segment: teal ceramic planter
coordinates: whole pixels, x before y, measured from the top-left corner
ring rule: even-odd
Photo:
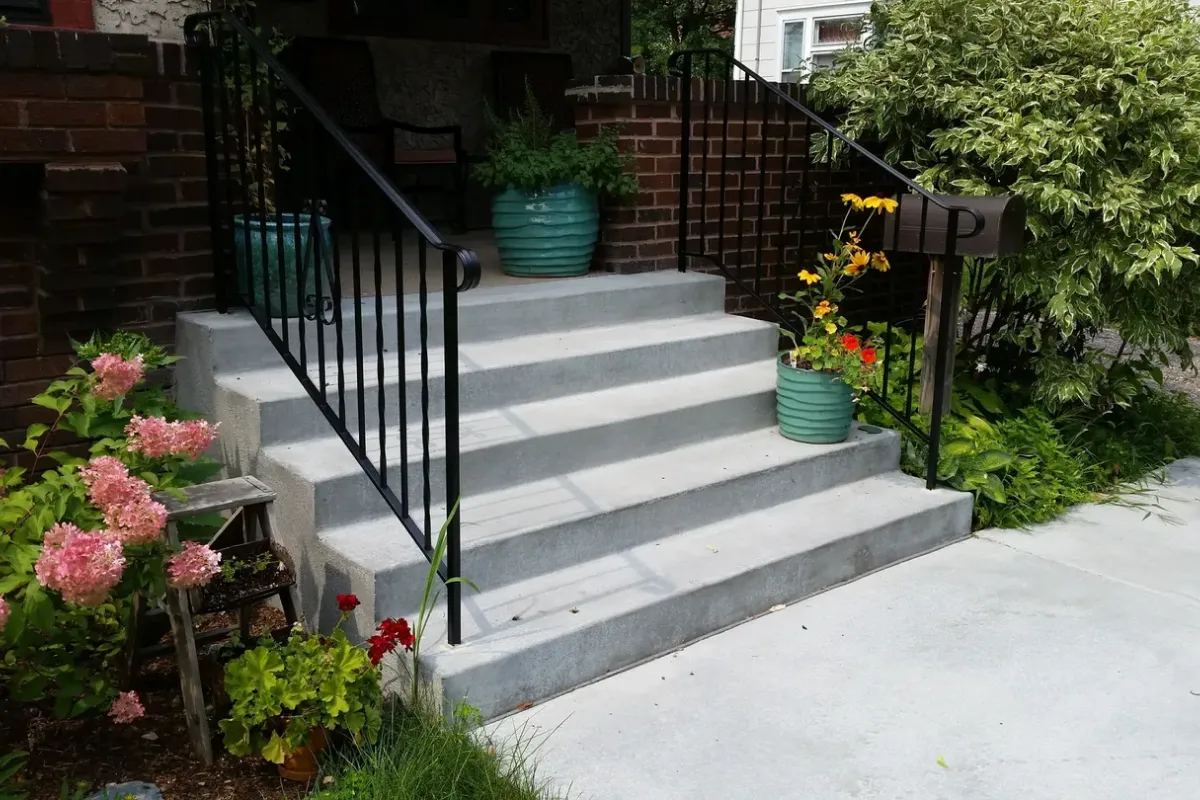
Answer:
[[[312,315],[316,292],[317,249],[312,240],[311,215],[305,214],[296,215],[283,212],[278,224],[274,215],[268,214],[266,219],[234,215],[234,240],[237,268],[237,292],[256,312],[274,318],[296,318],[303,310]],[[331,296],[328,262],[332,255],[331,220],[321,216],[319,223],[321,240],[320,255],[327,268],[322,282],[322,295]]]
[[[585,275],[590,267],[598,235],[599,219],[597,199],[592,192],[576,184],[564,184],[541,192],[531,193],[510,188],[496,196],[493,202],[493,231],[503,273],[521,277],[564,277]]]
[[[777,363],[777,415],[780,433],[787,438],[801,442],[817,444],[830,444],[844,441],[849,435],[854,408],[852,392],[842,380],[829,374],[791,367],[784,363],[782,354]]]

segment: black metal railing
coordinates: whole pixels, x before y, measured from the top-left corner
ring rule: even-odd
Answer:
[[[192,14],[184,31],[199,58],[205,129],[215,288],[219,311],[235,305],[247,308],[415,543],[432,560],[437,530],[432,519],[435,480],[430,451],[434,433],[443,435],[445,454],[440,467],[447,511],[459,501],[458,325],[457,294],[479,284],[480,266],[475,252],[446,243],[432,226],[275,57],[286,43],[261,37],[229,11]],[[460,576],[460,511],[447,521],[447,556],[437,569],[447,585],[449,643],[461,642],[460,584],[449,580]],[[430,294],[440,279],[441,325],[431,324]],[[443,380],[431,376],[431,358],[437,343],[441,339]],[[419,443],[410,444],[408,433],[419,414]],[[441,420],[431,413],[441,386]],[[388,390],[393,378],[399,391]]]
[[[956,300],[963,270],[958,243],[980,233],[984,222],[979,213],[930,193],[800,103],[801,86],[769,82],[721,50],[689,50],[672,55],[671,72],[680,79],[681,120],[678,260],[682,272],[693,258],[716,268],[737,286],[745,300],[741,312],[767,318],[798,334],[798,321],[785,294],[798,288],[798,272],[825,253],[846,215],[843,193],[904,199],[909,208],[919,204],[915,231],[906,231],[909,253],[889,253],[892,266],[887,272],[873,272],[856,284],[857,292],[843,303],[842,311],[853,325],[879,324],[882,341],[882,384],[868,394],[900,423],[928,444],[927,486],[936,485],[941,417],[948,400],[946,378],[953,360],[953,348],[941,347],[933,361],[932,398],[925,401],[928,430],[916,423],[921,404],[918,377],[927,358],[918,350],[929,299],[930,256],[944,255],[945,273],[938,305],[937,340],[946,343],[955,337]],[[876,215],[866,229],[857,231],[866,249],[884,250],[885,216]],[[929,220],[941,219],[945,227],[935,231]]]

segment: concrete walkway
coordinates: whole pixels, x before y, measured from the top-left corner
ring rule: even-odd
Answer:
[[[991,800],[1193,800],[1200,796],[1200,459],[1174,464],[1171,485],[1139,500],[1160,503],[1161,509],[1138,510],[1110,505],[1087,507],[1031,533],[988,532],[765,616],[495,724],[498,735],[540,736],[540,769],[581,800],[752,800],[845,798]]]

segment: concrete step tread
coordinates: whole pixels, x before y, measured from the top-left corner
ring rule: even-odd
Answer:
[[[634,384],[461,415],[460,420],[460,447],[463,454],[517,442],[608,425],[637,418],[662,416],[722,400],[774,392],[776,379],[774,361],[763,362]],[[306,474],[315,477],[357,472],[359,467],[352,459],[340,457],[347,447],[333,435],[265,447],[275,459],[288,463],[294,454],[306,467]],[[408,463],[421,464],[423,427],[419,419],[408,424]],[[445,419],[430,419],[430,459],[445,457]],[[388,464],[398,464],[401,454],[398,424],[384,429]],[[379,463],[380,440],[378,428],[367,431],[366,450],[373,463]]]
[[[927,491],[920,481],[893,471],[718,522],[531,579],[475,594],[469,590],[464,593],[463,633],[466,644],[453,648],[438,644],[426,650],[442,678],[538,645],[671,597],[683,595],[838,540],[971,500],[968,495],[946,490]]]
[[[712,439],[659,454],[609,464],[464,498],[461,527],[463,549],[537,530],[550,529],[590,517],[597,517],[671,496],[698,495],[709,487],[770,470],[784,468],[812,459],[826,459],[839,450],[859,451],[854,457],[882,461],[881,470],[895,469],[895,431],[856,427],[846,442],[833,445],[808,445],[784,439],[774,426],[740,434]],[[358,563],[371,565],[378,570],[386,570],[423,558],[401,530],[393,515],[323,529],[317,533],[325,544]],[[446,516],[446,505],[436,503],[430,512],[435,528]],[[412,517],[422,521],[424,511],[414,507]]]
[[[719,337],[773,327],[770,323],[716,312],[590,328],[584,331],[543,333],[494,341],[466,343],[459,346],[459,374],[574,358],[582,358],[643,347],[652,341],[665,346],[684,341]],[[287,366],[218,375],[216,381],[229,389],[267,401],[303,395],[304,391]],[[357,367],[354,357],[354,341],[344,341],[343,370],[346,389],[357,386]],[[336,403],[338,380],[336,355],[327,351],[325,377],[329,397]],[[395,353],[384,352],[383,383],[393,384],[399,381],[399,364]],[[421,376],[420,351],[407,350],[404,358],[406,379],[415,380]],[[431,377],[444,375],[444,349],[437,347],[428,351],[428,370]],[[378,360],[372,355],[365,360],[363,387],[379,386]],[[315,353],[309,353],[308,373],[316,384],[320,379],[320,367]]]

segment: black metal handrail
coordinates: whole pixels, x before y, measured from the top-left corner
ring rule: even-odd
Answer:
[[[712,264],[754,301],[755,308],[794,332],[799,332],[780,296],[801,266],[821,253],[841,209],[835,199],[845,192],[890,196],[913,195],[921,198],[918,252],[945,256],[949,269],[940,300],[938,327],[940,343],[954,336],[955,295],[962,274],[957,242],[979,235],[985,224],[982,214],[933,194],[831,125],[779,86],[762,77],[722,50],[694,49],[675,52],[669,60],[669,72],[680,79],[681,116],[678,269],[685,272],[690,257]],[[952,362],[943,346],[937,353],[928,433],[914,423],[914,379],[918,369],[916,335],[926,299],[925,266],[909,261],[886,273],[858,303],[857,321],[885,321],[882,389],[867,393],[891,415],[930,446],[925,474],[929,488],[935,487],[942,413],[947,403],[945,376]],[[931,205],[947,218],[944,247],[926,247]],[[906,374],[903,409],[892,401],[889,383],[894,366]],[[908,331],[908,353],[893,353],[894,332],[897,328]],[[693,231],[690,210],[699,187],[699,227]],[[972,219],[969,231],[958,230],[963,213]],[[698,176],[693,166],[693,146],[700,146]],[[801,142],[792,141],[793,125],[802,127]],[[768,170],[768,161],[778,155],[778,169]],[[717,205],[716,220],[709,220],[712,205]],[[883,231],[877,228],[869,234],[880,240]],[[696,120],[695,105],[702,105],[702,116]],[[775,255],[771,255],[770,238],[775,236]],[[754,274],[742,260],[749,255]],[[702,125],[699,136],[692,127],[697,121]],[[781,173],[777,185],[771,185],[775,173]],[[819,163],[814,161],[814,151],[821,151]],[[789,175],[794,160],[800,167]],[[737,216],[726,215],[732,205]],[[905,279],[896,275],[903,267]],[[757,125],[757,136],[748,134]]]
[[[441,252],[444,422],[444,485],[447,511],[459,501],[458,294],[479,285],[482,272],[474,251],[448,243],[274,55],[277,49],[228,10],[190,15],[185,24],[185,37],[199,57],[205,131],[215,290],[219,312],[235,304],[246,307],[412,539],[431,561],[436,547],[432,508],[430,340],[428,250]],[[416,243],[416,292],[420,385],[410,398],[406,369],[404,266],[406,242]],[[461,642],[461,585],[452,579],[460,577],[460,510],[447,521],[446,557],[437,572],[447,586],[449,643]],[[420,404],[420,476],[409,465],[409,403]],[[385,334],[384,298],[386,282],[394,282],[395,330]],[[399,468],[388,465],[388,421],[398,422]],[[394,407],[388,408],[388,352],[394,352],[399,388]],[[332,329],[336,378],[326,363],[326,329]],[[369,361],[373,360],[376,399],[370,412],[367,407]],[[364,306],[374,305],[373,355],[370,351],[371,320],[364,318]],[[423,516],[414,520],[413,494],[419,494]],[[310,339],[316,342],[315,366],[309,367]],[[374,442],[367,427],[368,414],[375,413]],[[349,271],[350,293],[344,295],[343,276]]]

